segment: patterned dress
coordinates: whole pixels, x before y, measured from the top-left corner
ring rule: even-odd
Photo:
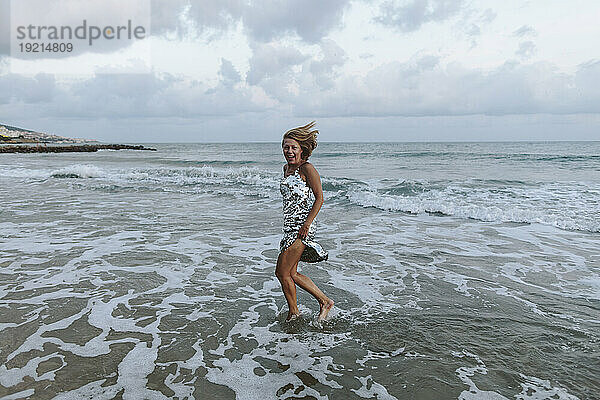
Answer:
[[[315,200],[314,195],[307,183],[303,181],[297,168],[294,173],[282,179],[279,187],[283,197],[283,212],[284,216],[283,231],[283,237],[280,243],[280,253],[286,250],[298,237],[299,230],[306,220]],[[314,241],[316,231],[315,222],[313,219],[306,238],[301,240],[306,246],[300,259],[302,261],[312,263],[327,260],[328,254],[321,245]]]

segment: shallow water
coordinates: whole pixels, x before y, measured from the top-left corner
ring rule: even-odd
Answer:
[[[321,144],[311,159],[322,175],[326,202],[318,218],[317,240],[329,251],[329,262],[299,266],[337,303],[330,319],[320,326],[315,322],[318,303],[299,290],[302,318],[286,324],[287,306],[273,273],[281,231],[281,201],[278,189],[282,160],[277,144],[152,145],[158,152],[113,151],[79,154],[7,154],[0,156],[0,360],[0,398],[73,399],[153,398],[240,399],[277,398],[553,399],[600,398],[600,177],[600,143]]]

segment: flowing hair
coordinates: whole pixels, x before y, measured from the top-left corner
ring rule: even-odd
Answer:
[[[283,136],[284,141],[287,138],[296,140],[299,144],[302,150],[301,157],[304,160],[308,160],[313,151],[317,146],[317,134],[320,132],[317,130],[310,130],[315,126],[316,122],[312,121],[306,125],[291,129],[286,132]],[[283,147],[283,141],[282,142]]]

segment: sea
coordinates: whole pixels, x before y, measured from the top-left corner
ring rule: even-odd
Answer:
[[[280,143],[147,143],[158,151],[104,150],[93,153],[0,154],[0,399],[451,399],[600,399],[600,142],[424,143],[322,143],[309,159],[321,175],[325,202],[316,220],[316,239],[330,254],[327,262],[298,265],[336,304],[325,323],[317,322],[318,302],[298,288],[301,318],[286,323],[287,305],[274,272],[282,230],[282,201],[279,189],[284,161]]]

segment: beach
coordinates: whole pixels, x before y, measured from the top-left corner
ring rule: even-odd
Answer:
[[[0,154],[0,398],[71,399],[263,399],[589,399],[600,398],[600,181],[600,142],[506,142],[502,143],[320,143],[310,160],[320,172],[326,201],[317,218],[317,240],[329,251],[329,261],[299,266],[336,304],[324,326],[315,323],[319,305],[305,291],[297,290],[302,318],[286,324],[287,306],[274,272],[282,221],[279,187],[284,162],[279,143],[209,144],[143,143],[157,151],[102,150],[86,153]]]

